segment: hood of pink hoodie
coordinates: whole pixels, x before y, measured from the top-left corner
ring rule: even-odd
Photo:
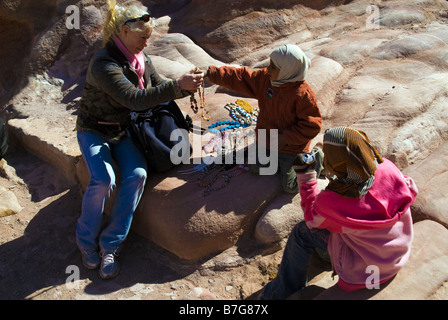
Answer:
[[[315,204],[315,210],[324,217],[332,222],[332,226],[329,230],[333,232],[342,232],[345,228],[357,230],[372,230],[389,228],[395,224],[410,207],[414,201],[417,194],[418,190],[413,180],[405,177],[393,163],[385,158],[383,163],[379,165],[375,175],[375,182],[367,194],[362,199],[347,198],[331,191],[323,191],[317,196]]]

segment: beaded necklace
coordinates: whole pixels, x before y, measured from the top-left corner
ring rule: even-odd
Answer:
[[[203,79],[202,82],[201,86],[198,90],[199,97],[200,101],[200,108],[202,109],[201,116],[203,120],[207,121],[211,120],[205,116],[209,113],[206,109],[205,102],[205,84]],[[195,114],[198,113],[199,110],[196,98],[194,93],[191,93],[190,98],[190,102],[191,108]]]
[[[236,165],[236,154],[233,155],[233,160],[231,164],[218,164],[214,163],[208,164],[204,162],[190,169],[177,171],[181,174],[189,175],[192,174],[200,174],[196,179],[198,186],[205,189],[203,192],[203,196],[208,196],[212,191],[217,191],[226,187],[231,181],[231,179],[249,171],[248,164],[240,165]],[[217,182],[222,180],[222,183],[218,185]]]
[[[206,118],[206,114],[208,114],[208,111],[206,110],[205,101],[205,87],[204,78],[202,81],[202,91],[201,93],[201,88],[199,88],[199,94],[200,100],[202,111],[202,116],[203,120],[207,121],[211,120],[207,117]]]
[[[248,112],[236,103],[228,103],[223,107],[230,111],[230,115],[234,121],[219,121],[209,126],[208,129],[213,133],[217,133],[221,131],[234,129],[242,127],[249,127],[253,121],[256,122],[257,120],[256,116]],[[225,126],[225,127],[217,129],[216,128],[221,126]]]
[[[248,171],[247,167],[241,165],[235,166],[237,165],[222,165],[217,167],[216,173],[211,178],[207,177],[213,172],[213,169],[202,174],[198,179],[198,185],[201,187],[207,189],[203,192],[203,196],[207,196],[212,192],[222,189],[228,185],[233,177],[236,177]],[[212,187],[219,178],[223,179],[223,183],[218,186]],[[224,170],[228,173],[223,173]],[[208,181],[204,178],[209,178]]]
[[[247,111],[247,110],[238,104],[236,103],[229,103],[225,105],[225,107],[230,112],[230,116],[235,120],[246,124],[251,125],[252,123],[257,121],[257,114],[253,111],[253,107],[251,112]],[[242,101],[244,101],[239,99],[237,102]],[[250,104],[249,107],[251,107]]]
[[[196,99],[193,92],[192,94],[191,92],[190,98],[190,102],[191,108],[195,114],[198,113],[198,107]]]
[[[213,124],[208,127],[209,131],[213,133],[217,133],[221,131],[239,128],[240,127],[247,127],[251,124],[240,123],[242,122],[236,121],[232,121],[229,120],[225,121],[220,121]],[[214,128],[219,127],[221,126],[225,126],[225,127],[217,129]]]

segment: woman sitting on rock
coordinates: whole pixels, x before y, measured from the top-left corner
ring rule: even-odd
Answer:
[[[130,122],[130,111],[142,111],[173,99],[184,97],[198,89],[202,82],[202,75],[190,72],[175,80],[163,81],[148,57],[143,53],[153,30],[154,22],[149,13],[139,7],[133,6],[125,8],[116,5],[115,1],[109,1],[109,11],[104,30],[104,47],[90,62],[87,73],[85,86],[77,120],[77,134],[79,145],[90,175],[90,182],[85,191],[82,204],[82,212],[77,224],[76,236],[77,244],[82,254],[83,265],[91,270],[100,266],[100,276],[105,279],[118,275],[119,267],[116,258],[119,249],[129,232],[134,212],[143,193],[147,175],[146,160],[128,134],[127,129]],[[103,229],[103,216],[105,205],[116,185],[117,176],[120,177],[119,186],[107,223]],[[114,163],[119,171],[119,175],[115,171]]]
[[[227,66],[221,67],[209,66],[207,74],[209,80],[213,83],[257,99],[260,111],[258,117],[256,128],[257,136],[260,129],[266,130],[266,141],[258,141],[258,145],[263,144],[270,151],[270,129],[278,129],[278,163],[282,181],[283,191],[290,193],[298,193],[298,187],[295,173],[292,168],[292,164],[298,153],[309,151],[311,140],[320,132],[322,119],[315,94],[305,79],[311,63],[309,59],[298,46],[288,44],[278,48],[271,53],[269,67],[254,71],[245,67],[239,68]],[[250,172],[258,173],[260,166],[256,164],[250,164]]]
[[[410,254],[413,231],[411,212],[410,207],[414,201],[418,191],[413,179],[403,175],[393,163],[381,157],[364,132],[344,127],[339,127],[325,131],[323,153],[323,163],[330,181],[325,191],[318,192],[315,167],[318,161],[310,166],[298,160],[294,166],[300,186],[301,203],[304,213],[305,220],[296,225],[288,240],[276,278],[265,287],[263,299],[285,299],[295,292],[306,286],[308,263],[315,249],[328,250],[335,274],[339,275],[338,282],[339,287],[346,291],[376,287],[394,277],[407,261]]]

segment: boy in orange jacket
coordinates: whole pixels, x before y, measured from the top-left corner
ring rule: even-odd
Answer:
[[[288,44],[280,47],[273,51],[270,56],[270,67],[254,71],[245,67],[239,68],[225,66],[220,68],[213,66],[209,67],[206,75],[211,82],[258,100],[259,112],[256,128],[257,136],[260,129],[266,129],[266,141],[256,141],[266,145],[267,152],[272,152],[270,144],[270,129],[278,129],[278,164],[281,177],[283,191],[290,193],[298,193],[298,187],[295,173],[291,166],[299,153],[309,152],[311,140],[320,132],[322,120],[315,93],[305,80],[311,61],[298,46]],[[250,171],[257,174],[261,165],[257,164],[250,164]]]

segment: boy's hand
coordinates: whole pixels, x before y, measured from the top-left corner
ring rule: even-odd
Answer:
[[[323,169],[323,159],[324,155],[322,149],[316,145],[310,153],[299,153],[293,164],[293,168],[296,173],[307,173],[315,170],[318,178]]]

